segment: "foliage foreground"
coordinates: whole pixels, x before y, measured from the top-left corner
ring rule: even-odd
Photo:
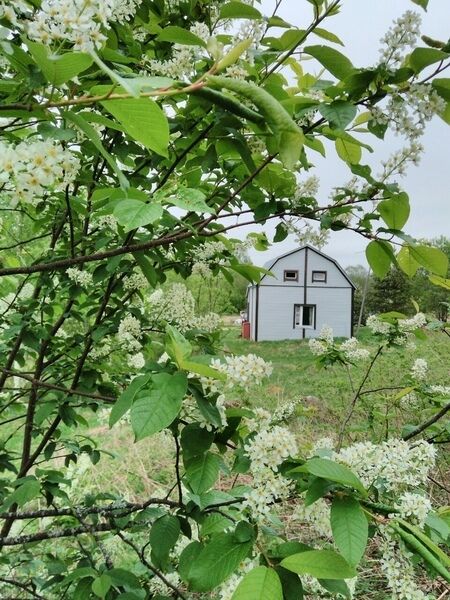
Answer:
[[[132,600],[175,598],[271,600],[374,595],[378,589],[358,590],[358,568],[369,546],[371,560],[385,577],[389,598],[411,600],[437,597],[450,580],[450,559],[444,550],[450,534],[448,510],[430,499],[427,487],[438,459],[435,442],[447,442],[448,386],[432,383],[426,361],[416,360],[396,400],[426,403],[427,419],[395,437],[344,445],[346,429],[363,394],[364,378],[344,417],[337,445],[318,439],[310,453],[299,448],[297,436],[285,425],[290,410],[254,410],[230,401],[237,394],[257,394],[258,385],[271,371],[271,365],[253,354],[221,357],[220,319],[214,313],[195,314],[195,300],[182,283],[161,289],[169,271],[186,278],[191,272],[259,280],[262,270],[239,261],[243,249],[225,233],[237,227],[278,218],[274,243],[292,233],[317,240],[329,230],[349,229],[368,239],[367,258],[376,276],[383,277],[394,264],[409,276],[425,268],[432,283],[449,289],[447,256],[437,248],[414,240],[402,231],[409,215],[408,197],[395,180],[410,163],[417,164],[422,149],[418,139],[435,114],[449,122],[450,80],[439,75],[449,66],[449,45],[425,36],[418,42],[421,16],[410,10],[397,20],[386,35],[377,65],[356,67],[338,48],[341,40],[322,25],[338,13],[341,1],[310,0],[301,4],[311,23],[303,30],[278,17],[279,1],[267,18],[254,3],[144,0],[20,0],[0,3],[0,57],[4,75],[0,83],[0,209],[2,213],[1,282],[1,483],[0,580],[2,598],[94,598]],[[99,493],[80,495],[72,469],[86,457],[100,466],[104,454],[96,437],[83,433],[92,417],[106,411],[110,426],[129,418],[135,442],[157,435],[173,450],[170,479],[157,496],[131,500],[104,485]],[[379,343],[373,356],[352,339],[337,345],[328,329],[310,347],[323,367],[367,361],[367,377],[380,356],[392,348],[404,348],[427,327],[448,335],[445,324],[430,322],[418,309],[413,318],[395,312],[367,320]],[[316,177],[307,177],[315,156],[335,153],[348,167],[353,180],[336,187],[329,202],[320,204]],[[408,146],[384,162],[378,175],[360,161],[373,148],[362,139],[383,138],[389,128],[407,139]],[[248,242],[263,250],[269,242],[265,234],[251,234]],[[426,10],[428,0],[415,1]]]

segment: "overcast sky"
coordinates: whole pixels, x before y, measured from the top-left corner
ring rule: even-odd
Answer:
[[[379,0],[372,2],[365,0],[343,0],[340,14],[327,20],[323,26],[338,35],[346,45],[343,51],[352,61],[355,66],[368,67],[377,62],[380,45],[379,41],[394,20],[408,10],[415,10],[422,15],[422,33],[437,39],[446,40],[450,34],[450,0],[430,0],[427,14],[409,0]],[[434,117],[421,141],[426,148],[419,167],[411,166],[406,176],[400,179],[400,183],[410,196],[412,213],[405,229],[416,238],[428,238],[450,234],[449,178],[450,170],[450,127],[438,117]],[[364,252],[366,240],[351,232],[331,233],[329,244],[322,250],[333,256],[343,265],[366,264]],[[321,203],[325,203],[332,188],[350,180],[351,174],[347,166],[331,151],[325,160],[316,160],[316,153],[309,152],[309,157],[315,161],[316,168],[309,173],[318,175],[321,181],[320,196]],[[376,174],[382,169],[376,167],[391,154],[408,144],[401,138],[389,134],[384,143],[377,143],[373,136],[360,136],[376,149],[372,155],[363,149],[362,163],[372,165]],[[310,22],[311,5],[305,1],[293,0],[283,0],[278,14],[293,25],[303,28]],[[269,259],[297,247],[294,238],[290,236],[284,242],[272,245],[267,252],[250,251],[253,264],[261,265]],[[276,222],[268,223],[262,228],[254,226],[252,230],[265,230],[271,240]],[[262,0],[262,13],[271,14],[274,4],[273,0]],[[245,237],[244,231],[234,230],[236,237]],[[318,37],[312,43],[322,43]]]

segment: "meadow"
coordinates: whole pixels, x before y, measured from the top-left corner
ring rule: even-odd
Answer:
[[[229,399],[233,406],[261,407],[271,411],[290,403],[295,403],[295,412],[289,420],[290,429],[295,433],[301,448],[309,449],[313,440],[323,437],[330,437],[335,440],[357,389],[365,375],[370,360],[357,363],[347,368],[340,365],[319,369],[306,341],[252,342],[241,338],[239,327],[227,327],[222,341],[223,355],[253,353],[272,363],[273,371],[270,377],[250,394],[243,392]],[[98,466],[91,466],[88,457],[84,462],[87,469],[81,480],[91,491],[100,490],[107,481],[117,493],[126,492],[130,500],[137,500],[145,495],[154,493],[171,478],[172,473],[168,471],[175,449],[173,439],[166,431],[133,444],[133,434],[128,423],[124,420],[109,430],[106,413],[97,418],[94,426],[89,428],[85,433],[97,439],[100,447],[109,452],[110,456],[104,456]],[[406,425],[418,425],[436,410],[433,406],[409,406],[399,397],[397,389],[364,394],[356,404],[354,413],[345,431],[344,444],[359,440],[379,442],[388,437],[399,436]],[[416,358],[427,359],[433,384],[449,385],[450,339],[440,332],[426,332],[426,338],[417,340],[415,349],[390,349],[384,352],[374,365],[362,391],[408,385],[407,377],[410,367]],[[378,347],[377,342],[367,329],[362,328],[358,335],[360,343],[374,354]]]

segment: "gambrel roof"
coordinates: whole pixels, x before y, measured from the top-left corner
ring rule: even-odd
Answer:
[[[352,288],[356,288],[355,284],[353,283],[344,269],[340,265],[336,260],[318,250],[309,244],[305,244],[291,251],[285,253],[279,256],[268,261],[263,265],[265,269],[270,270],[274,267],[276,263],[286,257],[308,248],[310,250],[321,256],[327,260],[333,263],[345,278],[351,286]],[[260,284],[266,276],[264,274],[260,281]]]

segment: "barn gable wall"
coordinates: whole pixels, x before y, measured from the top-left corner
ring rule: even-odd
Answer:
[[[328,325],[333,328],[335,336],[349,337],[352,333],[352,285],[335,262],[320,254],[310,247],[306,247],[277,259],[270,269],[275,277],[265,276],[258,286],[253,286],[249,292],[249,319],[251,323],[251,338],[259,341],[268,340],[299,339],[317,337],[323,325]],[[311,304],[316,306],[315,328],[294,328],[294,308],[295,304]],[[327,275],[326,283],[312,281],[312,271],[326,271]],[[298,281],[284,281],[284,270],[298,270]]]

